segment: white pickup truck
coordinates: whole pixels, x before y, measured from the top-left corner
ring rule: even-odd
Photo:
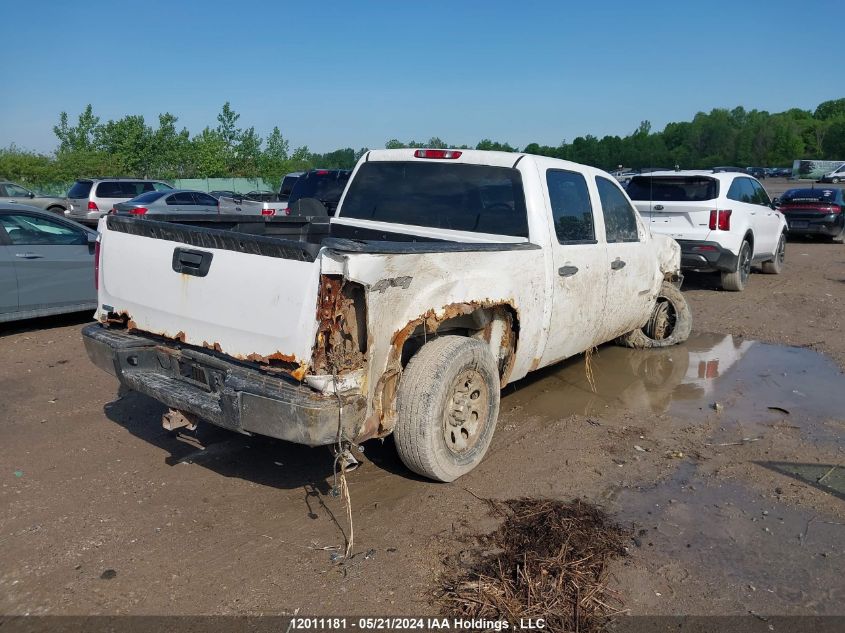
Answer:
[[[451,481],[478,465],[492,440],[502,387],[533,371],[615,339],[629,346],[658,347],[685,341],[692,327],[689,309],[680,291],[680,249],[673,239],[649,233],[624,191],[609,174],[584,165],[531,155],[480,151],[406,149],[370,151],[357,163],[334,218],[320,218],[324,231],[296,218],[253,219],[215,230],[216,217],[199,226],[111,216],[101,219],[97,257],[98,321],[82,331],[89,358],[126,386],[152,396],[173,409],[169,425],[204,420],[245,434],[260,434],[309,445],[346,445],[394,434],[399,455],[410,469],[434,480]],[[278,236],[275,232],[281,221],[304,222],[299,235]]]

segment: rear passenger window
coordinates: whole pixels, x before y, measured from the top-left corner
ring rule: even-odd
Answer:
[[[168,197],[166,201],[167,205],[196,205],[195,201],[191,192],[178,192]]]
[[[636,217],[636,212],[619,187],[614,183],[603,177],[595,177],[604,216],[606,237],[607,243],[620,242],[632,242],[639,241],[638,227]]]
[[[754,181],[750,181],[754,192],[754,196],[753,200],[755,204],[758,204],[764,206],[771,206],[771,201],[767,193],[760,183]]]
[[[727,197],[732,200],[745,203],[753,204],[755,199],[755,193],[753,185],[753,181],[747,178],[736,178],[731,185],[728,192]]]
[[[196,192],[193,195],[195,200],[198,205],[211,206],[218,206],[218,200],[207,194]]]
[[[560,243],[596,243],[592,208],[586,182],[581,174],[574,172],[550,169],[547,173],[547,182],[552,210],[555,232]]]

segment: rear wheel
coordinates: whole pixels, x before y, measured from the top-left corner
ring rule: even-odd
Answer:
[[[678,344],[687,340],[691,332],[692,322],[691,311],[680,289],[669,283],[664,282],[651,316],[645,326],[622,336],[616,342],[621,345],[634,348],[659,348]]]
[[[737,259],[736,267],[734,271],[721,273],[722,288],[728,291],[742,291],[746,286],[751,269],[751,264],[752,252],[750,243],[746,240],[742,244]]]
[[[833,184],[837,184],[840,182],[840,178],[836,177],[835,177],[831,179],[831,181]]]
[[[777,248],[773,259],[762,264],[762,271],[766,274],[780,274],[783,270],[785,259],[786,235],[782,234],[778,242]]]
[[[58,215],[64,216],[65,212],[64,208],[60,206],[52,206],[46,210],[57,214]]]
[[[437,481],[450,482],[470,471],[481,462],[491,442],[498,416],[500,392],[498,369],[487,345],[479,340],[456,336],[444,336],[425,344],[410,360],[402,375],[397,395],[398,418],[394,434],[398,454],[405,465],[416,473]]]

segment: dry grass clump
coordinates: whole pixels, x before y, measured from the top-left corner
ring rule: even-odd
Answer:
[[[522,498],[501,502],[489,500],[493,512],[504,515],[504,522],[495,532],[479,539],[479,545],[455,558],[446,560],[447,567],[437,598],[446,616],[468,618],[505,619],[514,624],[521,618],[544,618],[547,631],[570,631],[589,632],[601,630],[609,618],[621,605],[617,595],[607,586],[608,563],[616,557],[624,555],[626,534],[600,509],[579,499],[569,503],[545,499]]]

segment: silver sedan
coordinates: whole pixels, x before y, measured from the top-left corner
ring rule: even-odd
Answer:
[[[96,232],[53,213],[29,206],[18,204],[0,203],[0,322],[86,310],[93,310],[96,306],[97,294],[94,281]]]
[[[167,191],[151,191],[115,205],[111,214],[149,217],[160,215],[178,215],[219,214],[218,200],[207,193],[193,190],[169,190]]]

